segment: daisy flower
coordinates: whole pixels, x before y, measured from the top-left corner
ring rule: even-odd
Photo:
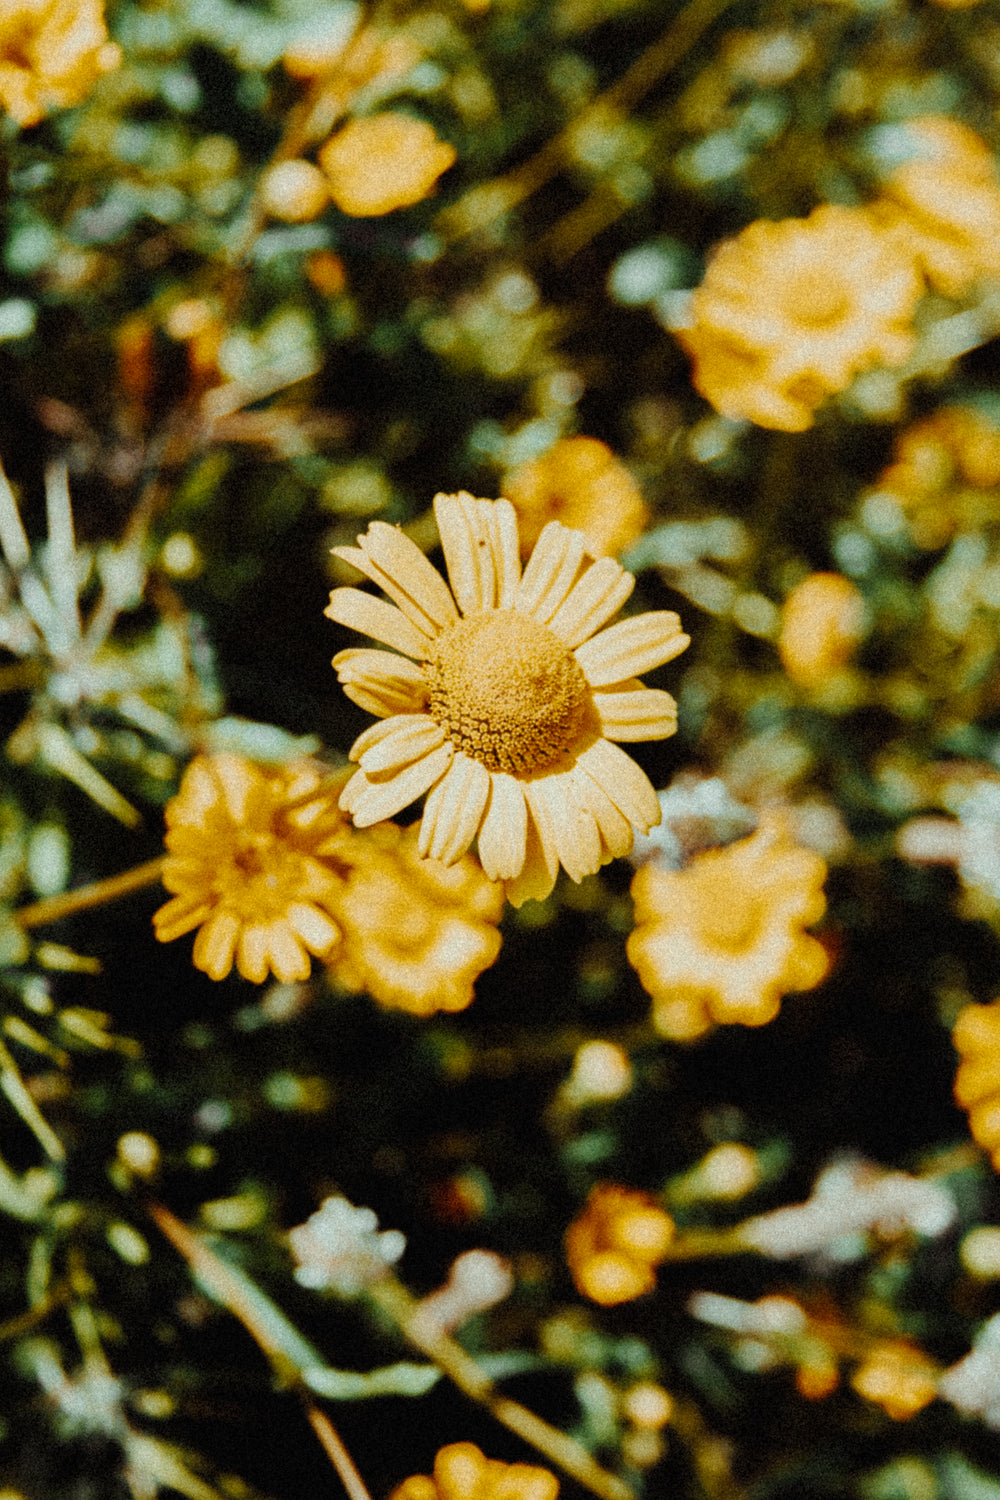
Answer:
[[[339,803],[359,828],[376,824],[428,792],[418,843],[418,854],[452,864],[478,836],[479,859],[489,878],[505,880],[512,905],[549,895],[561,864],[576,882],[631,849],[635,827],[646,832],[660,820],[660,807],[648,777],[616,743],[666,737],[676,730],[676,705],[669,693],[644,687],[637,675],[673,659],[690,643],[673,611],[647,612],[604,628],[629,597],[635,580],[610,556],[585,565],[585,534],[550,521],[521,574],[516,516],[510,501],[478,500],[463,492],[433,501],[452,589],[415,545],[396,528],[374,521],[357,548],[332,549],[387,592],[392,604],[353,588],[334,589],[326,615],[393,648],[393,653],[359,647],[340,652],[332,662],[349,698],[380,717],[349,751],[359,768],[344,789]]]
[[[507,1464],[499,1460],[488,1459],[477,1446],[469,1442],[458,1442],[438,1450],[432,1476],[412,1475],[393,1491],[390,1500],[556,1500],[560,1485],[551,1471],[521,1463]]]

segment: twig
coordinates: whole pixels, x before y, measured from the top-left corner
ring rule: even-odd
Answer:
[[[351,1500],[373,1500],[331,1420],[310,1400],[304,1398],[304,1404],[309,1421],[323,1448],[337,1472]]]
[[[527,1408],[497,1391],[493,1382],[454,1338],[442,1331],[430,1328],[417,1314],[418,1302],[398,1280],[389,1275],[369,1288],[369,1296],[389,1314],[412,1343],[439,1366],[470,1399],[485,1407],[495,1419],[536,1448],[542,1454],[602,1500],[635,1500],[633,1489],[599,1465],[589,1452],[567,1434],[552,1426]]]
[[[13,913],[18,925],[26,929],[54,922],[79,911],[99,906],[157,882],[161,876],[165,857],[161,856],[153,860],[111,877],[30,904]]]

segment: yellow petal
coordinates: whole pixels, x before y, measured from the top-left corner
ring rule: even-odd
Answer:
[[[543,529],[525,569],[515,599],[515,609],[530,615],[544,625],[553,617],[566,598],[575,579],[584,555],[585,539],[582,533],[552,520]]]
[[[356,827],[366,827],[391,817],[428,790],[446,771],[454,753],[453,746],[447,742],[421,759],[409,765],[387,781],[372,783],[365,778],[365,785],[358,788],[358,796],[351,795],[351,806],[348,810],[343,799],[353,789],[354,777],[341,796],[341,807],[350,811]]]
[[[683,651],[691,639],[681,631],[679,616],[671,611],[650,611],[629,618],[609,627],[577,647],[574,653],[591,687],[615,685],[672,660]]]
[[[230,817],[237,826],[245,822],[249,814],[255,791],[259,792],[261,779],[252,764],[237,754],[226,752],[211,757],[211,774],[220,790]]]
[[[481,763],[460,752],[455,757],[447,773],[429,794],[421,825],[418,846],[420,856],[442,861],[448,866],[467,850],[478,830],[490,791],[490,774]]]
[[[193,961],[196,967],[216,981],[226,977],[231,969],[241,926],[239,919],[231,912],[220,909],[215,911],[198,933],[193,948]]]
[[[266,923],[247,923],[240,932],[236,955],[237,968],[242,977],[254,983],[263,983],[269,973],[268,958],[268,929]]]
[[[332,662],[347,696],[357,703],[382,717],[397,713],[419,712],[424,706],[426,698],[426,682],[420,666],[407,658],[370,648],[350,648],[338,653]]]
[[[325,615],[339,623],[392,647],[407,656],[420,660],[426,656],[429,640],[399,609],[383,600],[353,588],[339,588],[332,591]]]
[[[614,558],[605,557],[593,564],[577,581],[549,623],[549,628],[570,648],[578,646],[614,616],[630,596],[636,581]]]
[[[487,515],[490,502],[479,501],[464,491],[454,495],[436,495],[434,509],[452,588],[462,614],[467,616],[494,608],[496,594],[496,578]]]
[[[341,934],[335,922],[326,914],[311,904],[303,902],[294,902],[289,905],[286,912],[286,919],[294,932],[308,950],[318,957],[323,957],[338,941]]]
[[[281,983],[292,983],[304,980],[309,977],[311,967],[309,958],[289,924],[283,918],[271,923],[268,929],[268,951],[270,968]]]
[[[661,811],[655,791],[648,778],[636,762],[616,745],[601,737],[578,754],[576,764],[589,775],[633,826],[646,833],[660,822]]]
[[[396,527],[373,520],[366,535],[359,538],[360,548],[332,548],[332,552],[349,562],[382,588],[422,633],[433,639],[440,630],[457,619],[458,615],[453,598],[442,577],[412,540]]]
[[[576,793],[572,778],[564,772],[537,777],[525,783],[525,793],[544,847],[552,852],[576,883],[600,867],[602,850],[600,836],[595,818]]]
[[[359,764],[369,781],[392,774],[434,750],[443,743],[445,736],[444,730],[426,715],[401,715],[396,718],[394,729],[361,754]]]
[[[491,772],[489,800],[478,836],[479,859],[489,879],[511,879],[518,875],[524,866],[528,818],[526,805],[521,783],[514,777],[502,772]]]
[[[523,867],[517,876],[506,882],[506,896],[511,905],[519,908],[528,899],[544,900],[553,890],[558,872],[558,862],[552,859],[544,847],[534,818],[529,816]]]
[[[155,912],[152,919],[156,938],[162,942],[172,941],[202,925],[212,913],[213,904],[210,900],[193,899],[180,893]]]
[[[607,693],[593,692],[592,699],[600,720],[603,733],[610,740],[626,742],[665,738],[675,733],[677,726],[677,705],[671,695],[665,691],[650,689]]]

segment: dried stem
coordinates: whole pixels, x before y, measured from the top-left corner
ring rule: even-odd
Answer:
[[[14,913],[17,924],[26,929],[52,923],[77,912],[99,906],[157,882],[161,878],[164,862],[164,855],[111,877],[32,903]]]
[[[304,1403],[307,1415],[313,1429],[342,1482],[350,1500],[373,1500],[340,1437],[330,1419],[311,1401],[306,1399]]]

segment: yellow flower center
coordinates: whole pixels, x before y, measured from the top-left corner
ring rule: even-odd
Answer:
[[[787,311],[794,320],[810,326],[822,326],[838,323],[847,316],[850,310],[850,301],[842,285],[828,273],[817,270],[799,272],[791,278],[785,290],[784,299]]]
[[[552,631],[516,611],[498,610],[463,619],[445,629],[431,647],[425,666],[430,713],[455,746],[490,769],[524,775],[548,766],[560,758],[580,732],[590,697],[586,679],[575,657]]]

